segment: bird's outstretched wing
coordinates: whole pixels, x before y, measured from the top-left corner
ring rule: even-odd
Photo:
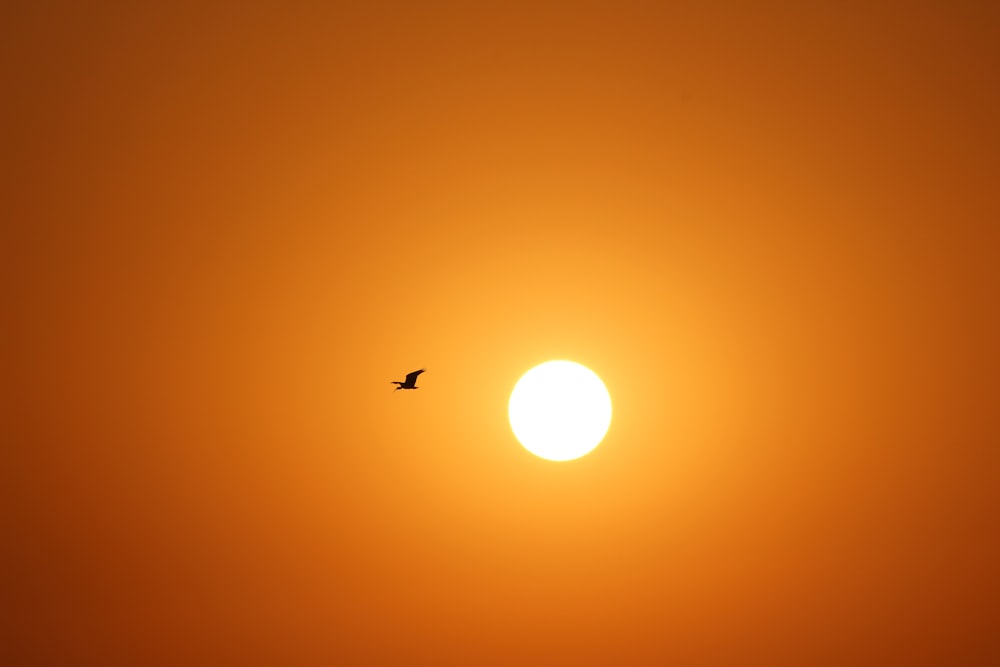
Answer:
[[[417,378],[421,373],[425,372],[425,369],[421,369],[410,373],[406,375],[406,384],[412,386],[415,384]]]

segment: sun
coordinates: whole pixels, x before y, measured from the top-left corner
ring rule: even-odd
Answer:
[[[570,361],[558,360],[543,363],[526,372],[515,385],[510,397],[508,410],[511,427],[517,439],[526,449],[539,457],[554,461],[567,461],[581,457],[593,450],[603,439],[610,425],[612,412],[610,396],[603,382],[594,372],[582,365]]]

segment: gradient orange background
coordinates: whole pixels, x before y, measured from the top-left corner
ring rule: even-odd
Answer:
[[[982,665],[1000,659],[997,417],[998,11],[989,2],[608,3],[63,3],[9,3],[4,10],[6,195],[7,401],[4,664],[683,665]],[[532,457],[513,440],[505,410],[516,379],[533,365],[556,357],[584,363],[605,379],[615,406],[607,440],[588,457],[560,465]],[[426,365],[419,391],[393,393],[389,380]]]

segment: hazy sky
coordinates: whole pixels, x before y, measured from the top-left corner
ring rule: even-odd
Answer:
[[[585,2],[9,3],[3,8],[6,308],[5,565],[4,663],[77,665],[979,665],[1000,659],[997,267],[1000,32],[997,9],[985,2]],[[574,463],[545,462],[518,446],[507,421],[507,397],[521,373],[548,359],[573,359],[600,374],[613,397],[614,419],[603,445]],[[390,382],[421,366],[420,391],[393,392]]]

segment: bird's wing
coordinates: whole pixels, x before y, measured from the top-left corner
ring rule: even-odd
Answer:
[[[406,375],[406,384],[412,385],[416,382],[416,378],[422,373],[425,372],[425,369],[421,369],[410,373]]]

